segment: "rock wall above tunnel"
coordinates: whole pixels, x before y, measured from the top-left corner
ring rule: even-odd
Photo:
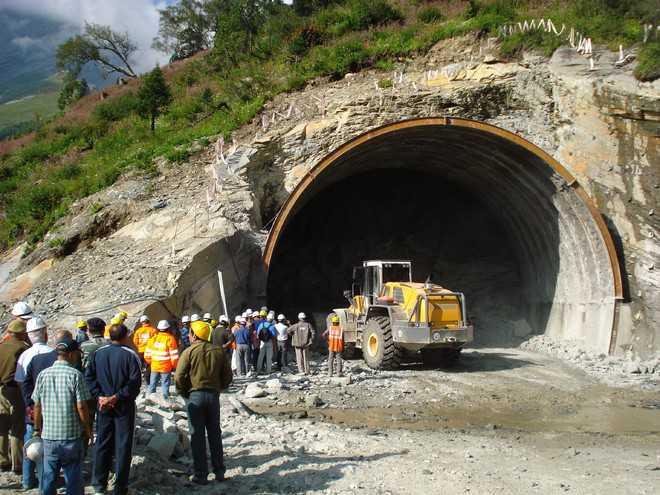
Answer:
[[[368,72],[347,75],[342,81],[316,81],[300,92],[277,96],[256,120],[233,134],[234,146],[213,144],[206,149],[195,143],[191,161],[181,166],[159,162],[159,177],[126,177],[111,188],[80,202],[17,269],[11,256],[2,264],[12,271],[0,292],[7,303],[18,297],[26,298],[57,325],[70,327],[82,309],[107,308],[100,314],[107,318],[116,310],[118,301],[125,299],[187,297],[181,274],[198,272],[195,263],[210,264],[203,252],[239,232],[245,232],[257,250],[262,248],[274,215],[296,185],[324,156],[350,139],[381,125],[410,118],[445,115],[473,119],[497,125],[525,138],[558,159],[579,180],[603,214],[616,241],[623,274],[624,298],[618,317],[615,353],[631,352],[644,356],[657,351],[660,345],[659,230],[657,206],[659,192],[658,127],[660,82],[639,84],[631,75],[631,67],[613,69],[615,55],[599,49],[597,71],[586,71],[587,62],[569,50],[560,49],[551,60],[527,55],[521,62],[499,61],[489,41],[469,37],[442,41],[425,56],[398,64],[394,73]],[[91,225],[106,238],[89,237],[71,227]],[[102,215],[106,207],[113,212],[111,228],[105,229]],[[152,300],[133,302],[132,312],[137,316]],[[74,245],[72,253],[55,252],[54,245]],[[18,286],[16,276],[26,273],[19,294],[10,291]],[[389,78],[393,87],[380,89],[378,81]],[[55,260],[46,271],[36,266],[45,260]],[[105,206],[100,212],[91,212],[95,201]],[[219,266],[232,261],[218,254]],[[129,215],[113,215],[118,210]]]

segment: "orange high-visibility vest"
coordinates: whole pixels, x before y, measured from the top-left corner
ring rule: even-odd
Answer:
[[[133,341],[137,350],[140,354],[144,354],[149,340],[158,333],[156,329],[148,323],[142,323],[144,324],[133,333]]]
[[[176,339],[169,332],[160,332],[149,340],[144,354],[144,358],[147,363],[151,365],[151,371],[163,373],[168,373],[176,369],[179,357]]]
[[[336,352],[343,352],[344,348],[343,331],[340,325],[331,325],[328,329],[328,345],[329,351]]]

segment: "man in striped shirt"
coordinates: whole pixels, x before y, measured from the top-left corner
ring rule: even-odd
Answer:
[[[93,436],[87,405],[90,395],[81,372],[75,369],[72,364],[77,359],[78,343],[68,335],[58,340],[56,347],[58,355],[57,361],[50,367],[39,374],[32,397],[34,405],[35,434],[42,437],[44,450],[43,457],[43,468],[41,494],[46,495],[54,495],[56,491],[56,482],[60,469],[63,469],[67,495],[83,495],[82,465],[84,448]]]

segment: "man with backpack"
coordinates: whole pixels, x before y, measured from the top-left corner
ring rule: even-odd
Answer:
[[[257,374],[260,374],[263,367],[263,362],[266,358],[266,373],[270,374],[272,370],[273,346],[273,340],[277,334],[275,326],[273,322],[275,316],[269,313],[266,318],[260,322],[257,332],[259,338],[260,344],[257,369]]]

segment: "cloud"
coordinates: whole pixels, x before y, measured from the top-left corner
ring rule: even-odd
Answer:
[[[28,36],[22,36],[11,39],[11,44],[18,47],[22,50],[26,50],[35,46],[39,46],[39,41],[32,38]]]
[[[80,31],[83,29],[85,21],[98,24],[109,25],[113,30],[121,32],[128,32],[131,39],[138,47],[138,52],[134,55],[135,69],[141,72],[152,69],[157,63],[163,64],[167,62],[167,56],[151,48],[152,39],[158,34],[159,14],[158,10],[164,8],[169,2],[165,1],[139,0],[113,0],[109,1],[89,0],[1,0],[0,5],[0,10],[9,10],[25,14],[47,16],[69,25]],[[16,45],[22,47],[29,43],[29,37],[23,36],[14,39]]]

